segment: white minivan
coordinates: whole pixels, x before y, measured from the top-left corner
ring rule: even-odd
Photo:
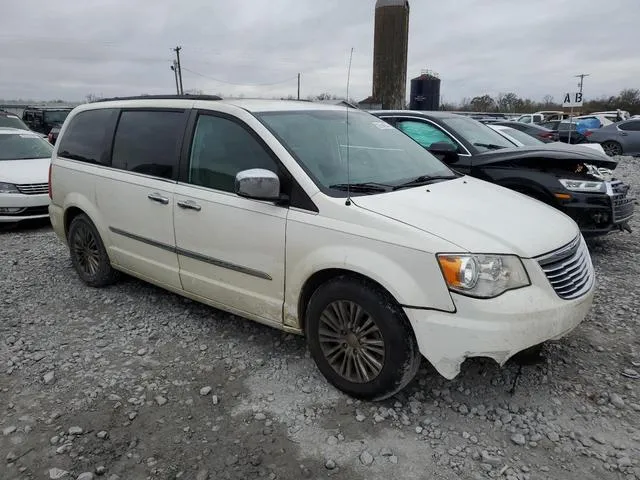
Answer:
[[[328,381],[350,395],[365,399],[383,399],[402,389],[414,376],[424,355],[445,378],[454,378],[467,357],[489,357],[502,364],[521,351],[567,334],[583,320],[593,300],[594,272],[588,250],[575,222],[554,208],[512,191],[455,172],[401,132],[372,115],[356,109],[311,103],[258,100],[221,100],[216,97],[143,97],[95,102],[75,108],[64,123],[52,157],[50,218],[57,234],[69,246],[72,263],[85,284],[96,287],[108,286],[122,271],[195,300],[286,331],[305,335],[311,355]]]

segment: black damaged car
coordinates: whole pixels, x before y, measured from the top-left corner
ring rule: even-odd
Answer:
[[[550,144],[532,147],[517,147],[504,137],[484,124],[464,116],[443,112],[401,111],[377,111],[372,113],[402,131],[459,172],[506,187],[542,201],[562,211],[574,219],[585,236],[601,235],[616,230],[631,231],[628,223],[634,213],[634,199],[628,196],[629,186],[613,177],[617,162],[597,152],[584,147],[559,144]]]

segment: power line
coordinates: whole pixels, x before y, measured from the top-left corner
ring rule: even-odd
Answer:
[[[220,83],[235,86],[246,86],[251,87],[266,86],[270,86],[282,84],[289,82],[295,79],[297,79],[297,75],[286,79],[281,81],[270,83],[248,84],[235,83],[222,80],[212,77],[208,75],[202,74],[193,70],[183,67],[184,70],[198,76]]]

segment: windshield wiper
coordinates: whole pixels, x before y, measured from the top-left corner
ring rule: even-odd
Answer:
[[[413,187],[417,186],[426,185],[440,181],[449,180],[457,178],[457,175],[441,175],[435,176],[427,175],[423,175],[393,187],[393,191],[401,189]]]
[[[360,193],[379,193],[388,191],[393,186],[371,182],[363,182],[361,183],[356,183],[346,184],[348,183],[330,185],[329,188],[339,190],[350,191]]]
[[[493,150],[502,149],[507,147],[505,147],[500,145],[484,143],[473,143],[474,146],[484,147],[485,148]]]

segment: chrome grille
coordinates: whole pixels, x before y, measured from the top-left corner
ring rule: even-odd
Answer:
[[[540,265],[551,285],[560,298],[567,299],[573,299],[581,296],[587,292],[593,284],[594,280],[594,272],[589,253],[585,242],[581,235],[569,244],[555,251],[540,257],[536,259]]]
[[[35,184],[27,184],[15,185],[20,193],[28,195],[43,194],[48,194],[48,183],[39,183]]]
[[[612,204],[613,220],[616,223],[620,223],[628,220],[634,215],[634,198],[627,196],[630,187],[622,182],[620,181],[610,182],[610,195]]]

